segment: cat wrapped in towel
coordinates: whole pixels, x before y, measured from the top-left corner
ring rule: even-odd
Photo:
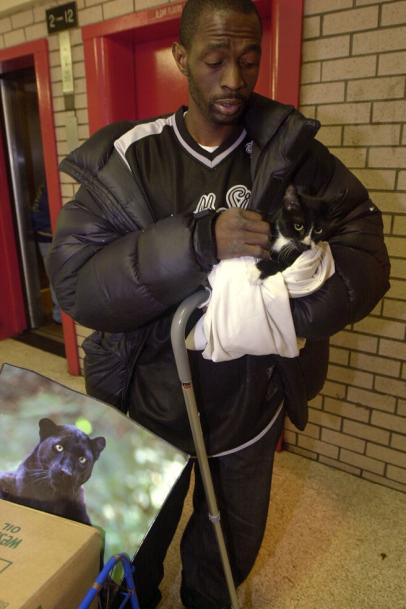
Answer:
[[[206,311],[189,334],[186,342],[188,349],[201,350],[204,358],[217,362],[235,359],[244,355],[266,355],[273,354],[288,358],[297,357],[305,342],[296,336],[290,305],[290,299],[305,296],[318,290],[335,272],[334,261],[328,242],[324,240],[328,234],[329,218],[322,200],[299,194],[293,185],[288,185],[280,208],[271,224],[270,259],[259,261],[251,257],[245,257],[223,260],[213,268],[208,277],[211,292],[210,297],[203,306],[207,306]]]

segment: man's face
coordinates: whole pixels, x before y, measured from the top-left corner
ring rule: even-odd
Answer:
[[[184,50],[183,63],[183,70],[189,81],[189,109],[211,124],[231,125],[239,122],[258,78],[261,49],[261,27],[256,14],[246,14],[234,11],[204,11],[200,17],[198,27],[188,50]]]

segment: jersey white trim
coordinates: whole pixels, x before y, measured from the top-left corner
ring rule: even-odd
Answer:
[[[134,127],[119,138],[114,142],[114,146],[119,154],[123,159],[130,170],[128,162],[125,156],[128,149],[133,143],[152,135],[159,135],[167,125],[173,127],[175,122],[174,115],[172,115],[166,118],[159,118],[153,121],[139,124]]]
[[[226,456],[237,452],[249,447],[260,440],[273,426],[276,422],[283,409],[284,403],[283,401],[274,415],[271,420],[263,430],[253,438],[242,444],[232,449],[212,455],[208,455],[209,458],[214,458]]]
[[[247,134],[244,128],[240,135],[228,148],[211,160],[190,146],[182,136],[176,123],[175,114],[165,118],[159,118],[149,122],[138,124],[115,141],[114,146],[117,151],[128,167],[132,171],[126,158],[126,152],[134,143],[149,136],[161,134],[166,126],[173,128],[175,134],[182,147],[192,156],[197,160],[210,168],[214,168],[218,165],[241,144]],[[197,145],[203,148],[200,144]]]
[[[190,154],[200,162],[210,168],[214,168],[219,164],[232,152],[238,147],[245,138],[247,134],[246,130],[244,129],[236,141],[228,148],[212,160],[209,159],[203,155],[200,154],[189,145],[184,139],[181,134],[175,120],[172,125],[175,133],[178,139],[181,144],[185,149]]]

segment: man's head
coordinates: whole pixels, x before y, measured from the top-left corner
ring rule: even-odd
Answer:
[[[188,0],[185,5],[182,13],[180,25],[179,36],[180,42],[186,49],[190,48],[194,36],[198,27],[201,16],[205,11],[232,11],[242,13],[248,15],[256,15],[260,24],[262,23],[256,7],[252,0]]]
[[[235,125],[240,121],[249,98],[255,86],[258,77],[261,48],[261,38],[262,30],[261,21],[254,3],[250,0],[188,0],[182,14],[180,30],[180,42],[173,45],[173,53],[179,69],[187,77],[189,86],[189,110],[194,119],[198,119],[200,123],[218,127]]]

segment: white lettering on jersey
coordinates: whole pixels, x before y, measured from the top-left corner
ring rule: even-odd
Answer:
[[[250,199],[251,193],[252,192],[243,185],[237,185],[229,189],[226,196],[226,200],[228,207],[238,207],[243,209],[247,209]]]
[[[193,213],[197,213],[210,209],[214,210],[215,208],[216,196],[213,192],[208,194],[202,195]]]
[[[250,155],[252,154],[253,146],[253,141],[251,140],[245,145],[245,149],[246,153]]]
[[[218,211],[222,211],[228,208],[236,207],[246,209],[250,201],[251,191],[243,185],[235,185],[229,189],[226,195],[226,202],[228,207],[222,207],[216,210]],[[194,211],[196,214],[203,211],[210,210],[215,210],[216,197],[215,193],[209,193],[201,196]]]

